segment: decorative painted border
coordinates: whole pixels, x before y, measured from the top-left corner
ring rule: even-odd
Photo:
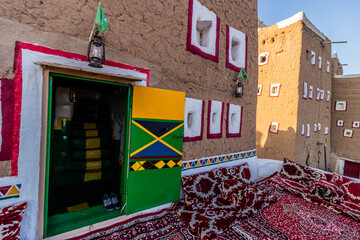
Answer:
[[[343,127],[344,125],[344,120],[337,120],[336,125],[338,127]]]
[[[183,143],[184,142],[199,141],[203,139],[203,134],[204,118],[205,106],[205,102],[206,101],[202,100],[202,111],[201,115],[202,113],[201,120],[201,127],[200,134],[199,136],[191,137],[185,137],[184,135],[183,139]]]
[[[210,99],[208,102],[208,110],[207,127],[207,137],[208,139],[221,138],[222,136],[223,122],[224,106],[224,102],[222,102],[221,110],[220,125],[220,132],[218,133],[210,133],[210,124],[211,108],[212,102]]]
[[[343,135],[341,136],[348,138],[353,138],[353,136],[354,130],[346,129],[343,130]],[[345,135],[345,132],[348,131],[352,134],[350,135]]]
[[[279,128],[279,123],[277,122],[271,122],[269,129],[270,134],[271,133],[278,134]],[[275,125],[276,126],[276,130],[272,130],[272,126]]]
[[[241,71],[241,67],[238,67],[229,62],[229,58],[230,54],[229,52],[230,46],[229,42],[230,42],[229,36],[230,38],[230,26],[228,25],[226,25],[226,67],[235,71],[239,72]],[[246,73],[247,71],[247,60],[248,42],[248,37],[249,36],[245,35],[245,65],[244,67]]]
[[[21,184],[17,184],[13,185],[5,186],[0,187],[0,201],[3,200],[13,198],[19,198],[20,196],[20,194]]]
[[[281,83],[272,83],[274,84],[270,84],[269,95],[271,97],[279,97],[281,85]],[[272,94],[271,91],[272,93],[272,88],[274,87],[278,87],[278,91],[277,92]]]
[[[219,164],[224,162],[228,162],[237,160],[244,159],[257,156],[256,151],[256,149],[252,150],[235,153],[227,154],[209,157],[198,159],[183,162],[182,165],[182,171],[208,166],[213,165]]]
[[[130,171],[139,171],[146,170],[159,169],[170,168],[181,167],[182,165],[182,160],[180,159],[176,159],[174,160],[165,160],[145,161],[139,161],[131,162],[130,165]]]
[[[14,96],[14,81],[11,79],[0,79],[1,83],[1,113],[2,121],[1,132],[2,142],[0,148],[0,161],[13,160],[12,155],[13,143],[12,145],[13,137],[13,133],[14,111],[14,103],[15,105]]]
[[[187,50],[195,54],[197,54],[205,58],[215,62],[218,63],[219,61],[219,41],[220,23],[220,19],[217,15],[216,34],[215,53],[215,55],[213,55],[206,53],[199,48],[191,44],[191,36],[192,28],[193,6],[194,0],[189,0],[188,17],[188,30],[187,35],[186,50]]]
[[[19,143],[20,137],[21,108],[22,102],[22,81],[23,83],[22,74],[22,50],[26,49],[29,50],[46,54],[58,56],[79,61],[87,62],[88,61],[86,56],[81,54],[73,53],[51,48],[17,41],[15,44],[15,48],[13,68],[14,76],[14,96],[15,104],[14,108],[13,139],[12,159],[11,164],[11,176],[17,176],[18,172]],[[140,68],[117,62],[107,60],[103,65],[136,71],[147,75],[146,79],[147,79],[146,85],[149,86],[150,80],[150,69]]]
[[[353,121],[352,124],[352,128],[360,128],[360,121]]]
[[[269,60],[270,52],[263,52],[259,54],[258,59],[258,66],[263,66],[268,64]],[[264,56],[265,54],[266,58],[266,61],[264,63],[260,63],[260,58]]]

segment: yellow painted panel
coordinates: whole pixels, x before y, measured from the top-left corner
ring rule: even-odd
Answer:
[[[84,123],[84,129],[96,129],[96,123]]]
[[[101,173],[102,175],[101,171],[97,172],[86,172],[84,178],[84,182],[96,180],[101,180]]]
[[[102,161],[101,160],[99,161],[87,161],[86,171],[91,170],[101,170],[102,165]]]
[[[100,159],[101,157],[101,150],[90,150],[86,151],[86,159],[96,159],[96,158]]]
[[[100,148],[100,138],[87,138],[86,141],[86,149],[93,149]]]
[[[183,121],[184,119],[185,92],[183,92],[168,90],[146,87],[138,86],[134,86],[133,99],[133,110],[132,117],[135,118],[161,119],[168,120],[179,120]]]
[[[89,206],[87,202],[83,202],[85,203],[78,204],[73,206],[67,207],[67,211],[69,212],[73,212],[83,210],[89,208]]]
[[[98,130],[86,130],[86,137],[98,137]]]
[[[20,193],[20,192],[16,187],[14,184],[7,194],[7,196],[16,195]]]

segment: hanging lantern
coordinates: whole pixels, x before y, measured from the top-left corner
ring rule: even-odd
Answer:
[[[70,102],[73,102],[74,103],[78,101],[78,96],[79,98],[78,94],[79,95],[75,87],[71,88],[69,90],[69,98]]]
[[[236,98],[242,98],[243,94],[243,86],[241,82],[239,81],[236,86],[235,93]]]
[[[104,67],[102,65],[105,61],[105,43],[102,42],[102,38],[100,36],[96,35],[95,35],[91,41],[89,43],[88,47],[87,58],[89,62],[89,66],[96,67],[96,68],[100,68]]]

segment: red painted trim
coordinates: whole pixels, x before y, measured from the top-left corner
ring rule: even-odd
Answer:
[[[12,153],[11,174],[12,176],[16,176],[18,172],[19,141],[20,137],[20,124],[21,116],[22,94],[22,50],[25,49],[46,54],[59,56],[70,59],[87,62],[88,61],[86,56],[81,54],[73,53],[51,48],[17,41],[15,44],[15,48],[14,63],[13,69],[15,77],[13,82],[14,86],[14,102],[15,100],[14,111],[13,133],[12,140],[13,144]],[[120,68],[136,71],[146,74],[148,79],[147,84],[149,86],[150,73],[149,69],[140,68],[121,63],[110,61],[107,60],[104,65]]]
[[[106,231],[116,227],[117,226],[126,224],[133,221],[137,219],[145,218],[151,216],[157,215],[160,214],[165,211],[169,211],[168,207],[157,212],[153,212],[145,214],[142,214],[131,218],[121,222],[118,222],[114,224],[107,227],[101,228],[87,233],[73,238],[69,238],[68,240],[79,240],[87,237],[96,233]]]
[[[273,84],[270,84],[269,95],[269,97],[273,97],[274,98],[279,97],[280,94],[281,82],[279,86],[278,85],[279,89],[278,94],[275,96],[271,96],[271,90],[272,86],[271,85]]]
[[[209,100],[208,103],[208,110],[207,127],[207,138],[209,139],[222,138],[223,119],[223,115],[224,103],[222,102],[221,112],[220,127],[220,132],[218,133],[211,134],[210,131],[210,124],[211,106],[211,100]]]
[[[305,82],[303,82],[303,97],[302,95],[303,99],[307,99],[308,94],[308,90],[306,86],[306,97],[304,97],[305,86]]]
[[[345,110],[336,110],[336,106],[338,101],[335,101],[334,107],[334,111],[340,112],[344,112],[347,111],[347,101],[344,102],[346,102],[346,106]]]
[[[183,142],[198,141],[203,139],[203,134],[204,118],[204,112],[205,106],[205,102],[203,99],[202,103],[202,107],[201,120],[201,127],[200,134],[199,136],[191,137],[183,137]]]
[[[203,57],[204,58],[208,59],[217,63],[219,62],[219,41],[220,23],[220,19],[221,18],[217,17],[216,32],[215,55],[212,55],[207,53],[203,51],[199,48],[194,45],[191,44],[191,34],[193,26],[192,27],[193,9],[193,0],[189,0],[188,17],[188,30],[187,35],[186,50],[187,50],[195,54],[197,54]]]
[[[271,126],[274,124],[271,124],[276,122],[271,122],[269,129],[269,132],[274,134],[278,134],[279,128],[280,123],[278,123],[277,127],[276,132],[272,132],[271,130]]]
[[[0,147],[0,161],[11,160],[11,164],[13,164],[12,152],[13,144],[12,144],[14,113],[14,97],[13,80],[9,79],[0,79],[1,83],[1,112],[2,122],[1,131],[2,143]]]
[[[226,137],[228,138],[241,137],[242,129],[242,124],[243,112],[243,108],[241,105],[240,116],[240,125],[239,132],[237,133],[230,133],[229,130],[229,117],[230,119],[229,111],[230,103],[227,103],[227,112],[226,129]]]
[[[262,94],[263,89],[263,85],[261,84],[260,84],[257,86],[261,85],[261,89],[259,94],[256,96],[261,96]]]
[[[356,121],[353,121],[352,124],[352,128],[360,128],[360,124],[359,127],[354,127],[354,122]],[[358,122],[357,120],[356,122]]]
[[[353,138],[353,136],[354,130],[350,130],[352,131],[351,136],[345,136],[345,131],[346,129],[343,130],[343,135],[342,136],[346,138]]]
[[[235,71],[240,72],[242,67],[238,67],[231,63],[230,63],[229,59],[230,55],[230,26],[228,25],[226,25],[226,67]],[[245,36],[245,64],[244,68],[247,73],[247,49],[248,39],[246,34]]]

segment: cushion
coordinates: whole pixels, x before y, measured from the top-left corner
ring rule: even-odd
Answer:
[[[344,192],[339,185],[333,182],[328,181],[321,179],[312,184],[312,185],[309,189],[309,193],[317,197],[329,202],[336,203],[342,202],[344,199]]]
[[[350,181],[341,185],[341,186],[345,193],[345,200],[356,204],[360,205],[360,183],[358,183],[354,181]]]
[[[352,179],[351,181],[351,179],[338,174],[339,173],[335,173],[335,171],[332,176],[332,177],[331,181],[337,183],[339,185],[341,185],[348,182],[353,181]]]
[[[305,185],[296,181],[291,180],[287,178],[283,177],[279,174],[276,175],[268,180],[269,182],[278,187],[278,186],[282,189],[289,191],[291,193],[296,195],[300,193],[304,193],[308,191],[308,187]]]
[[[6,240],[20,240],[20,224],[22,220],[22,216],[26,210],[27,204],[26,202],[22,203],[21,203],[14,205],[8,207],[0,208],[0,235],[1,239]]]
[[[236,166],[224,168],[218,168],[213,170],[215,177],[219,179],[220,181],[221,182],[225,180],[234,179],[244,183],[250,183],[251,175],[251,173],[247,162],[243,163],[243,164]]]
[[[322,179],[326,180],[327,179],[325,173],[312,169],[309,167],[295,163],[285,158],[284,161],[283,166],[280,172],[280,175],[291,180],[296,181],[308,187],[310,187],[313,182],[317,180]]]
[[[247,186],[247,185],[235,179],[230,179],[222,182],[221,187],[221,193],[223,198],[229,200],[230,195],[231,195],[240,191],[243,191]]]
[[[202,203],[206,203],[210,201],[214,197],[221,194],[218,186],[219,184],[218,180],[215,177],[213,171],[209,171],[207,172],[201,173],[189,176],[182,176],[182,182],[185,200],[185,203],[189,205],[194,204]]]

